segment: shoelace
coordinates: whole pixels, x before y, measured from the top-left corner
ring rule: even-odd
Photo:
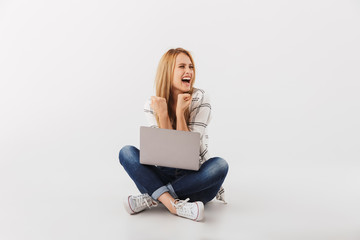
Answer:
[[[225,196],[224,191],[225,193],[224,187],[223,189],[222,185],[219,191],[216,196],[216,199],[223,202],[224,204],[228,204],[227,203],[225,200]]]
[[[149,194],[142,194],[134,197],[134,199],[137,207],[138,206],[145,206],[145,205],[149,208],[153,207],[151,206],[156,206],[158,205],[157,202],[156,202],[149,198],[151,197],[147,195]]]
[[[190,206],[188,207],[184,207],[186,203],[191,199],[187,198],[186,200],[181,200],[177,199],[173,202],[171,202],[172,206],[173,206],[178,210],[180,210],[180,214],[183,215],[189,216],[189,217],[193,215],[191,211],[191,207]]]
[[[176,198],[174,202],[171,202],[172,205],[176,208],[180,208],[187,203],[190,199],[188,198],[185,200],[181,200],[177,199]],[[175,203],[176,202],[178,203]]]

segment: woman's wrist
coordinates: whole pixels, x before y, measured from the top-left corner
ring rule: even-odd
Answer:
[[[176,112],[176,116],[177,118],[182,117],[184,117],[184,111],[182,110],[177,110]]]
[[[158,113],[158,117],[161,118],[167,118],[168,117],[168,113],[166,112],[161,112],[163,113]]]
[[[185,131],[189,131],[189,129],[188,129],[184,114],[184,111],[180,112],[178,112],[176,113],[177,123],[176,129],[179,130]]]

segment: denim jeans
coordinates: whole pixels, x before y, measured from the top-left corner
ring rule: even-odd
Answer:
[[[226,161],[219,157],[213,157],[204,162],[198,171],[187,170],[181,169],[140,164],[139,160],[140,152],[136,147],[128,145],[120,149],[119,157],[120,163],[136,185],[140,192],[149,194],[153,199],[157,200],[163,193],[168,192],[176,199],[183,199],[190,198],[191,201],[201,201],[205,204],[213,199],[219,190],[228,172],[228,165]]]

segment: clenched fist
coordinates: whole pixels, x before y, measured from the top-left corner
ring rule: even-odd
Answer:
[[[176,115],[184,114],[185,111],[189,106],[192,100],[192,96],[190,94],[186,93],[182,94],[178,94],[178,97],[176,111]]]
[[[165,98],[155,96],[151,96],[151,108],[155,111],[158,116],[166,116],[168,113],[167,107],[167,103]]]

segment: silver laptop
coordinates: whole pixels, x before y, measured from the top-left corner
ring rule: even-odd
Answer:
[[[154,165],[166,167],[177,168],[192,170],[199,170],[200,165],[199,161],[200,145],[200,133],[196,132],[181,131],[175,130],[148,127],[140,126],[140,164]]]

